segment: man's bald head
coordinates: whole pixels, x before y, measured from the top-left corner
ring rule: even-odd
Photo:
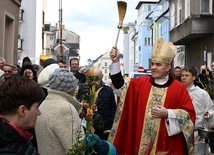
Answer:
[[[89,71],[88,75],[91,76],[98,76],[102,77],[102,72],[100,68],[98,67],[94,67]]]

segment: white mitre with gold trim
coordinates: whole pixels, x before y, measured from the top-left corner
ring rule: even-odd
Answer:
[[[176,48],[173,44],[172,42],[166,42],[163,38],[159,38],[161,39],[158,39],[156,43],[154,43],[152,50],[152,60],[154,60],[162,62],[167,64],[171,64],[172,61],[177,52]]]

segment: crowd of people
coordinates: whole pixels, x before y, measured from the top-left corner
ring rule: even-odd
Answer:
[[[44,61],[44,66],[32,65],[31,61],[28,57],[24,57],[21,68],[17,65],[10,65],[6,63],[5,59],[1,57],[0,61],[1,66],[0,73],[1,80],[0,103],[1,120],[0,125],[3,129],[0,138],[0,154],[7,153],[24,155],[36,154],[47,155],[66,155],[73,146],[80,140],[78,136],[81,135],[81,139],[90,139],[86,137],[86,132],[84,129],[84,123],[82,120],[85,116],[80,116],[80,110],[83,106],[82,96],[84,92],[84,85],[87,81],[87,75],[79,72],[79,60],[76,58],[70,58],[70,70],[66,65],[64,60],[57,61],[51,58]],[[98,135],[101,140],[102,144],[94,146],[93,149],[104,155],[112,151],[115,153],[115,148],[106,141],[113,122],[116,109],[115,97],[112,88],[104,84],[102,80],[102,72],[99,68],[95,68],[88,69],[88,73],[91,69],[94,73],[101,78],[96,82],[96,89],[100,90],[96,101],[97,111],[102,121],[103,127]],[[99,125],[95,120],[93,124],[95,129]],[[12,133],[17,136],[13,138]],[[78,93],[74,94],[77,89]],[[111,149],[107,148],[111,145]],[[15,131],[11,131],[15,128]],[[95,131],[97,134],[99,131]],[[105,148],[103,153],[103,147]]]
[[[151,60],[151,76],[146,76],[135,78],[130,78],[123,76],[120,68],[119,51],[116,46],[111,49],[110,56],[112,63],[109,67],[113,87],[108,86],[102,81],[103,76],[102,71],[99,67],[94,67],[80,71],[79,66],[79,61],[76,57],[69,60],[70,65],[69,68],[63,60],[57,61],[51,58],[44,61],[43,67],[32,63],[28,56],[23,59],[22,66],[7,64],[4,58],[0,56],[0,154],[5,154],[34,155],[38,154],[45,155],[65,155],[76,146],[79,140],[87,141],[94,151],[92,154],[108,155],[132,155],[136,154],[147,155],[152,155],[156,154],[163,155],[185,155],[189,154],[200,155],[207,155],[209,151],[207,143],[201,143],[198,131],[199,127],[210,128],[214,128],[214,115],[213,97],[209,90],[214,84],[214,61],[210,72],[206,65],[202,65],[198,73],[197,68],[190,66],[181,67],[177,66],[172,68],[172,62],[176,53],[176,49],[174,45],[161,38],[153,45]],[[86,84],[88,84],[90,77],[97,77],[94,87],[96,93],[94,96],[94,104],[96,107],[93,114],[92,133],[88,134],[86,124],[89,102],[82,97],[86,94]],[[120,101],[117,105],[115,98],[115,92]],[[95,138],[98,144],[95,144],[93,138]],[[86,155],[89,150],[85,150]]]

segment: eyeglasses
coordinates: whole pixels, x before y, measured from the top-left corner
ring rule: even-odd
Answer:
[[[6,74],[7,72],[10,73],[13,71],[7,70],[3,70]]]

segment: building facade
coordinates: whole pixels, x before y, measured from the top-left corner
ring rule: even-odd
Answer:
[[[19,17],[19,11],[21,4],[22,1],[20,0],[1,0],[0,3],[0,46],[0,57],[4,57],[5,58],[7,63],[9,64],[13,64],[17,62],[17,54],[18,40],[17,42],[18,36]]]
[[[62,25],[62,43],[61,45],[60,42],[61,38],[60,34],[60,30],[58,26],[58,24],[54,25],[56,26],[51,26],[51,30],[49,34],[48,32],[46,35],[46,43],[45,48],[46,52],[45,54],[41,56],[41,61],[43,56],[44,58],[45,59],[51,57],[58,61],[58,60],[63,59],[66,63],[68,67],[69,65],[69,60],[72,58],[76,58],[80,59],[80,53],[79,55],[80,45],[80,36],[74,32],[73,32],[69,30],[65,29],[65,25]],[[62,44],[62,54],[61,52],[60,54],[60,50]],[[41,62],[42,64],[42,61]]]
[[[22,4],[20,10],[20,16],[21,16],[19,24],[19,33],[18,40],[19,38],[18,57],[18,64],[22,65],[22,61],[24,57],[28,56],[31,59],[32,63],[39,64],[40,62],[40,55],[45,52],[44,49],[45,43],[45,39],[46,31],[48,31],[45,26],[45,20],[46,4],[46,0],[22,0]]]
[[[123,58],[124,62],[123,73],[127,75],[131,72],[134,71],[134,64],[136,47],[138,40],[136,36],[137,36],[136,29],[136,23],[129,22],[128,24],[124,24],[123,27],[123,53],[124,57]]]
[[[156,7],[155,8],[151,13],[152,16],[153,14],[153,18],[150,19],[153,19],[153,25],[150,27],[155,28],[151,31],[153,31],[153,44],[158,38],[162,37],[165,40],[169,42],[171,41],[169,37],[170,25],[170,17],[169,8],[169,4],[168,0],[159,0]],[[185,50],[184,46],[180,45],[175,47],[178,49],[174,59],[174,67],[176,66],[183,67],[185,64]]]
[[[132,72],[136,72],[138,69],[138,67],[142,67],[146,70],[149,70],[150,66],[151,51],[152,45],[152,30],[151,26],[153,22],[151,19],[146,18],[152,11],[155,7],[158,1],[159,0],[145,0],[143,1],[139,1],[135,9],[138,10],[138,14],[136,22],[132,23],[130,22],[126,24],[123,25],[124,38],[123,42],[123,46],[124,52],[123,50],[124,64],[124,75],[128,75]]]
[[[213,0],[170,0],[170,39],[174,44],[179,45],[183,45],[185,48],[185,65],[190,66],[194,66],[198,68],[203,64],[207,64],[208,68],[210,69],[210,65],[214,58],[214,4]]]
[[[152,11],[155,7],[158,1],[159,0],[145,0],[143,1],[139,1],[135,9],[138,10],[138,14],[137,19],[135,23],[131,23],[125,24],[123,26],[124,38],[123,47],[124,51],[123,51],[125,63],[124,66],[124,74],[127,75],[132,72],[136,72],[138,68],[138,67],[142,67],[147,70],[150,68],[150,62],[152,43],[152,30],[150,26],[151,26],[153,22],[150,18],[146,18]]]
[[[148,2],[143,5],[145,5],[147,9],[147,13],[145,13],[144,18],[144,22],[147,23],[140,28],[142,29],[138,31],[142,33],[142,41],[138,44],[142,46],[139,46],[140,61],[142,61],[145,67],[144,68],[148,70],[149,69],[150,69],[151,56],[152,46],[155,41],[159,38],[160,38],[160,24],[154,21],[160,16],[160,7],[157,2],[159,1],[153,1],[149,3]],[[142,51],[141,53],[141,49],[142,47]],[[145,59],[146,58],[148,59]]]

